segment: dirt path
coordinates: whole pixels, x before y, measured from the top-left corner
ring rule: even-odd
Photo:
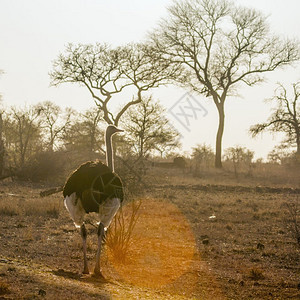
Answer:
[[[207,299],[225,299],[225,297],[215,290],[213,286],[209,287],[209,283],[202,282],[202,289],[207,290],[200,295],[195,288],[194,294],[190,292],[190,287],[184,292],[181,291],[181,295],[173,292],[169,293],[164,290],[134,286],[119,280],[108,280],[98,279],[90,275],[83,275],[62,269],[53,269],[43,265],[14,259],[0,258],[0,299],[37,299],[41,297],[45,299],[150,299]],[[189,282],[189,286],[195,284],[195,278]],[[196,277],[201,277],[200,272]],[[187,285],[187,281],[181,284]],[[205,280],[209,279],[206,275]]]

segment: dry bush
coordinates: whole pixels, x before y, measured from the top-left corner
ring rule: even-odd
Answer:
[[[58,152],[54,152],[48,151],[50,152],[42,152],[38,153],[29,160],[26,163],[17,173],[17,177],[23,180],[30,180],[34,182],[38,182],[48,180],[53,178],[62,173],[64,169],[64,153]]]
[[[261,280],[265,278],[264,274],[263,276],[263,272],[260,268],[254,267],[249,270],[249,277],[253,280]]]
[[[4,282],[0,282],[0,295],[4,295],[10,293],[10,288],[8,284]],[[4,299],[6,298],[2,298],[0,299]]]
[[[7,194],[5,196],[0,198],[0,216],[16,216],[21,215],[37,217],[41,216],[46,217],[54,218],[58,219],[62,205],[62,201],[59,199],[43,198],[35,197],[24,197],[20,195],[16,194],[13,195]]]
[[[23,204],[24,211],[26,216],[44,216],[54,218],[58,219],[57,218],[59,217],[60,209],[60,205],[57,201],[41,198],[43,199],[30,199]]]
[[[138,219],[139,215],[138,213],[141,205],[141,200],[133,200],[125,206],[121,207],[108,230],[106,238],[106,244],[113,256],[116,261],[123,262],[125,261],[130,245],[131,237],[135,226]]]
[[[285,202],[284,205],[285,208],[284,219],[283,221],[286,227],[292,236],[293,237],[295,238],[298,245],[299,247],[300,245],[300,210],[299,201],[299,197],[297,194],[297,196],[288,202]]]
[[[15,207],[7,205],[0,205],[0,215],[5,216],[14,216],[18,215],[18,209]]]
[[[19,215],[20,211],[20,209],[16,203],[10,199],[5,199],[1,198],[0,205],[0,215],[5,216],[14,216]]]

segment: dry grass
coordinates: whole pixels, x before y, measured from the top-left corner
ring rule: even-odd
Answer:
[[[59,203],[52,203],[47,202],[47,199],[34,199],[30,201],[26,201],[23,205],[23,209],[26,216],[41,216],[46,217],[53,218],[57,219],[59,216],[60,207]]]
[[[184,188],[176,188],[176,183],[199,184],[203,179],[189,178],[187,174],[182,177],[174,177],[174,170],[169,170],[164,182],[175,184],[172,188],[162,186],[163,178],[158,178],[160,187],[145,189],[145,196],[141,197],[141,203],[136,224],[132,230],[126,259],[121,262],[107,248],[102,258],[103,272],[109,282],[104,284],[91,277],[81,278],[79,274],[82,268],[82,254],[80,234],[74,227],[70,218],[63,206],[61,194],[39,199],[40,188],[9,183],[0,186],[0,240],[0,279],[8,285],[11,299],[20,299],[28,297],[39,297],[38,290],[45,290],[47,298],[76,299],[108,299],[110,296],[117,299],[294,299],[299,298],[299,272],[300,250],[286,222],[286,211],[283,204],[294,202],[297,196],[290,194],[201,190],[191,189],[189,184]],[[94,262],[97,245],[96,229],[88,224],[88,259]],[[124,220],[131,220],[125,210],[131,207],[124,207]]]
[[[156,288],[167,284],[178,278],[188,270],[192,261],[196,248],[195,240],[189,223],[177,207],[170,203],[157,199],[148,198],[142,200],[139,212],[139,218],[133,231],[132,232],[131,243],[126,260],[121,262],[114,256],[109,256],[109,261],[122,279],[134,285]]]
[[[8,284],[4,282],[0,281],[0,296],[2,295],[9,294],[10,290],[10,288],[9,284]]]
[[[300,200],[299,195],[297,195],[292,199],[284,203],[283,208],[285,213],[284,222],[286,225],[286,227],[291,234],[295,239],[295,240],[298,244],[299,247],[300,245]]]
[[[15,216],[19,214],[19,212],[18,208],[15,207],[15,205],[13,205],[10,203],[6,204],[8,203],[1,203],[0,210],[0,215],[5,216]]]
[[[300,188],[300,177],[299,166],[284,166],[273,164],[255,164],[250,175],[247,169],[241,170],[237,177],[235,176],[233,168],[231,164],[227,162],[224,163],[224,167],[221,171],[213,168],[203,169],[196,177],[193,170],[194,166],[192,162],[190,162],[190,166],[184,170],[178,169],[169,170],[155,167],[149,168],[145,181],[148,182],[152,182],[156,184],[175,184],[173,185],[182,184],[209,184],[232,185],[257,186],[287,187]]]
[[[50,201],[46,198],[41,198],[36,195],[33,197],[29,197],[25,199],[25,197],[19,194],[9,193],[2,193],[0,199],[0,215],[5,216],[21,216],[21,215],[37,217],[41,216],[44,217],[58,218],[60,209],[62,205],[61,201]]]
[[[139,217],[139,210],[142,203],[141,200],[133,199],[127,203],[123,204],[114,219],[108,231],[106,238],[106,245],[109,249],[115,260],[121,263],[124,263],[127,257],[128,252],[129,248],[132,243],[132,237],[133,231],[135,227]]]

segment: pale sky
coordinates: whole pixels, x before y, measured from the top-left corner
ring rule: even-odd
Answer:
[[[57,88],[49,86],[50,79],[48,74],[51,70],[53,61],[64,48],[67,43],[107,43],[114,46],[130,42],[140,42],[154,26],[161,17],[166,16],[166,7],[173,1],[167,0],[154,0],[150,1],[142,0],[113,0],[109,1],[97,0],[0,0],[0,68],[5,72],[0,78],[0,92],[2,96],[4,106],[30,104],[35,104],[42,101],[49,100],[63,107],[71,106],[77,110],[84,110],[94,105],[92,98],[84,88],[75,85],[65,84]],[[266,103],[262,100],[272,96],[277,82],[289,84],[300,80],[300,65],[293,68],[286,68],[266,75],[268,81],[253,88],[243,88],[239,90],[240,98],[227,99],[225,127],[223,142],[223,148],[238,145],[244,146],[256,152],[256,157],[265,157],[281,139],[268,134],[252,139],[247,132],[250,126],[256,123],[265,121],[270,112],[271,105]],[[242,5],[255,8],[261,11],[267,16],[273,32],[283,36],[300,39],[300,0],[236,0],[235,2]],[[217,119],[216,108],[209,99],[195,96],[207,111],[207,115],[199,118],[191,124],[190,132],[186,131],[169,113],[167,114],[174,125],[182,134],[183,151],[188,151],[197,144],[205,143],[211,145],[214,149],[217,126]],[[153,94],[168,110],[186,91],[172,87],[153,90]]]

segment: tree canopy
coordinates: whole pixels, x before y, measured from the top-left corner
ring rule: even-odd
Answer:
[[[56,86],[62,83],[76,83],[86,87],[98,106],[103,112],[104,120],[109,124],[113,124],[118,125],[120,118],[126,111],[130,107],[142,101],[142,93],[151,89],[167,83],[173,78],[178,75],[179,67],[168,62],[162,59],[160,54],[152,50],[152,47],[144,44],[130,44],[114,48],[107,45],[99,43],[95,45],[69,44],[66,48],[64,53],[59,55],[53,65],[53,70],[50,74],[52,81],[52,85]],[[133,88],[132,99],[127,101],[119,108],[118,112],[114,113],[111,107],[111,101],[113,96],[122,92],[130,87]]]
[[[300,82],[292,84],[292,93],[290,97],[288,91],[282,84],[278,84],[278,86],[275,91],[274,96],[268,101],[275,102],[277,106],[266,122],[253,125],[250,129],[250,133],[254,136],[262,132],[266,131],[277,132],[281,132],[285,133],[286,139],[282,142],[288,146],[296,146],[296,152],[299,159],[300,159],[300,104],[299,100],[300,94]]]

